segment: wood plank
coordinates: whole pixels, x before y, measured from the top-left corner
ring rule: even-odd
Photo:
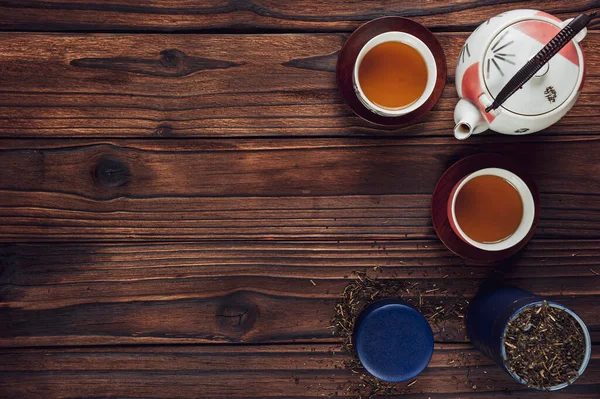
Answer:
[[[576,0],[567,2],[557,0],[541,1],[487,1],[452,2],[448,0],[436,1],[410,1],[406,0],[346,2],[341,0],[324,3],[314,0],[304,1],[300,3],[281,0],[265,0],[243,1],[216,0],[197,2],[187,0],[140,2],[132,2],[125,0],[100,0],[96,1],[82,0],[1,0],[0,13],[3,17],[3,29],[46,31],[66,31],[70,30],[87,31],[152,31],[245,30],[275,30],[348,31],[354,29],[364,22],[381,16],[394,15],[409,17],[432,28],[443,29],[472,29],[485,20],[501,12],[513,9],[528,8],[544,10],[564,19],[599,6],[597,1]]]
[[[2,33],[0,37],[0,61],[3,78],[0,82],[0,137],[206,137],[311,136],[450,136],[453,125],[453,109],[457,101],[453,75],[458,54],[468,33],[441,33],[438,37],[447,54],[448,84],[439,102],[427,116],[413,125],[397,128],[379,128],[356,117],[340,98],[335,81],[335,65],[338,52],[348,34],[210,35],[81,35]],[[600,105],[600,54],[593,49],[600,47],[600,32],[592,32],[584,42],[587,58],[587,81],[577,105],[561,122],[548,130],[547,134],[589,134],[591,126],[600,125],[600,117],[596,111]],[[466,3],[474,7],[477,2]]]
[[[360,382],[358,376],[341,367],[341,361],[347,359],[346,355],[330,345],[316,344],[309,346],[287,345],[259,346],[172,346],[121,348],[92,348],[28,349],[0,350],[0,390],[6,397],[31,399],[53,397],[69,398],[92,397],[155,398],[166,397],[189,398],[250,398],[267,397],[292,399],[335,396],[351,396],[345,389]],[[459,398],[484,399],[509,395],[520,398],[535,399],[555,397],[556,393],[544,393],[525,389],[489,360],[468,345],[444,345],[436,345],[432,360],[427,368],[401,398],[414,399],[418,398],[453,399]],[[560,392],[560,398],[571,399],[596,398],[600,385],[600,356],[596,345],[592,351],[592,359],[585,374],[574,385]]]
[[[517,142],[511,137],[474,138],[466,143],[450,138],[379,140],[349,139],[237,140],[146,140],[128,141],[2,140],[0,146],[0,241],[196,239],[377,239],[435,238],[429,214],[430,196],[437,181],[447,167],[464,156],[485,151],[503,153],[521,161],[537,182],[541,191],[542,211],[536,237],[577,238],[600,238],[600,158],[589,155],[600,152],[600,139],[593,136],[574,136],[564,137],[537,135],[522,138]]]
[[[379,278],[400,278],[412,284],[418,283],[425,300],[437,297],[473,296],[482,280],[492,272],[493,268],[466,264],[451,254],[437,241],[368,243],[364,242],[225,242],[190,243],[18,245],[0,247],[0,346],[189,343],[257,343],[289,341],[313,341],[337,342],[328,329],[335,303],[355,270],[366,270]],[[599,275],[600,241],[533,241],[521,255],[503,267],[507,283],[556,299],[579,313],[591,330],[595,341],[600,340],[600,314],[596,311],[600,293]],[[434,326],[437,342],[461,342],[466,339],[462,323],[458,321]],[[372,272],[377,265],[382,271]]]

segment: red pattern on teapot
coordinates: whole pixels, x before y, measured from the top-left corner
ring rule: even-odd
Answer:
[[[464,73],[462,81],[462,97],[477,106],[488,122],[491,123],[495,118],[495,116],[485,111],[485,106],[481,104],[479,98],[484,92],[481,86],[479,76],[479,71],[480,63],[476,62],[467,68]]]
[[[539,20],[528,20],[514,25],[515,28],[528,36],[545,45],[557,35],[560,32],[561,28]],[[560,50],[559,54],[574,64],[579,66],[579,58],[575,46],[572,41]],[[542,15],[547,17],[548,15]]]

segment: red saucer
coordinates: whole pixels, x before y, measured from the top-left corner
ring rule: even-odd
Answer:
[[[336,67],[337,83],[342,96],[347,105],[360,117],[372,123],[383,125],[401,125],[411,123],[420,118],[432,109],[442,94],[446,82],[447,70],[444,51],[434,35],[425,27],[409,19],[398,17],[383,17],[371,21],[361,26],[350,36],[341,49]],[[354,89],[352,76],[355,62],[361,49],[369,40],[378,35],[390,31],[396,31],[405,32],[418,38],[426,44],[433,54],[436,61],[437,75],[435,86],[433,92],[429,98],[421,107],[405,115],[392,117],[383,116],[372,112],[361,103]]]
[[[497,154],[477,154],[463,159],[451,166],[442,176],[436,186],[432,197],[431,214],[434,228],[440,239],[447,248],[457,255],[471,262],[481,264],[489,264],[498,263],[516,254],[527,244],[533,235],[539,218],[540,208],[539,192],[534,182],[513,159]],[[533,224],[526,237],[515,246],[501,251],[485,251],[472,246],[461,239],[451,228],[447,213],[447,203],[453,187],[464,177],[478,170],[491,167],[502,168],[517,174],[527,185],[533,196],[535,207],[535,212]]]

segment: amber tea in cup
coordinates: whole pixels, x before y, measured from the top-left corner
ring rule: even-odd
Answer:
[[[533,225],[535,213],[535,207],[532,193],[526,183],[517,175],[507,170],[499,168],[485,168],[470,174],[457,183],[451,192],[448,204],[448,217],[452,229],[462,240],[477,248],[489,251],[501,251],[515,246],[525,238]]]
[[[376,36],[369,40],[362,48],[358,54],[353,73],[353,85],[358,98],[370,111],[380,115],[392,117],[408,114],[422,106],[432,94],[434,89],[437,75],[437,66],[431,50],[418,38],[405,32],[389,31]]]
[[[493,175],[481,175],[468,181],[457,195],[455,206],[456,219],[463,232],[473,240],[483,243],[492,243],[499,242],[508,238],[517,230],[523,215],[523,204],[517,189],[508,181],[501,177]]]
[[[394,41],[390,41],[379,44],[370,50],[364,57],[359,67],[358,77],[363,93],[373,103],[379,106],[392,109],[409,106],[419,99],[425,90],[427,83],[427,67],[424,59],[416,49],[405,43]]]

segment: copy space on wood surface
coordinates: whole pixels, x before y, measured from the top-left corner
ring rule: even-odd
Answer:
[[[499,152],[517,159],[537,182],[541,193],[542,209],[536,237],[576,238],[599,238],[600,204],[600,159],[592,155],[600,152],[600,139],[590,136],[552,136],[540,134],[515,139],[503,136],[474,137],[465,143],[451,138],[376,140],[355,139],[231,140],[131,140],[99,141],[29,140],[0,142],[0,240],[4,242],[67,240],[202,239],[226,238],[231,239],[376,239],[435,238],[429,214],[430,197],[438,179],[451,164],[465,156],[481,152]]]
[[[292,1],[286,0],[226,0],[194,1],[182,0],[143,2],[134,2],[126,0],[1,0],[0,13],[3,17],[2,29],[49,31],[75,30],[80,31],[198,31],[205,30],[236,31],[272,30],[277,31],[350,31],[371,19],[392,15],[407,17],[434,29],[471,30],[487,19],[507,10],[527,8],[545,10],[562,19],[570,18],[599,6],[594,0],[500,1],[483,0],[459,2],[449,0],[421,1],[400,0],[390,1],[354,1],[332,0],[326,2],[315,0]]]
[[[261,137],[377,135],[384,136],[450,136],[454,125],[453,110],[457,101],[453,78],[455,62],[468,33],[441,33],[437,35],[446,53],[449,79],[442,97],[432,111],[418,123],[398,128],[379,128],[360,119],[343,102],[336,87],[335,68],[338,52],[348,36],[344,34],[213,35],[75,35],[0,33],[0,63],[3,69],[0,84],[0,133],[4,137],[98,137]],[[600,53],[594,50],[600,46],[600,33],[590,32],[585,40],[587,80],[577,104],[562,120],[544,134],[589,134],[591,125],[600,125],[600,116],[594,111],[600,107]]]
[[[328,329],[336,301],[356,270],[365,270],[379,278],[399,278],[410,284],[419,284],[425,298],[444,296],[472,298],[481,282],[493,271],[492,267],[469,265],[452,255],[437,240],[389,242],[239,242],[181,243],[49,245],[12,245],[0,247],[0,321],[0,346],[35,346],[154,343],[185,343],[307,341],[317,340],[338,343]],[[506,264],[502,270],[508,283],[560,301],[578,313],[591,329],[594,342],[599,340],[600,320],[597,305],[600,295],[597,261],[600,255],[600,241],[564,242],[540,240],[532,242],[520,256]],[[463,324],[458,321],[434,326],[436,342],[461,342],[466,339]]]

